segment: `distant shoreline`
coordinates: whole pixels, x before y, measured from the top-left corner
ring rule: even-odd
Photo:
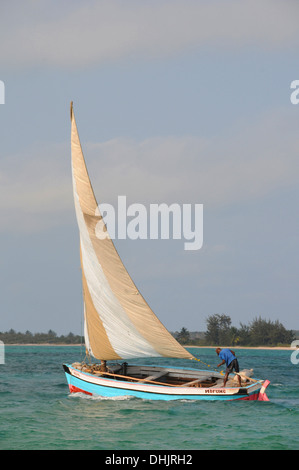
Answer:
[[[274,347],[260,346],[251,347],[249,346],[223,346],[221,347],[222,349],[226,348],[230,348],[234,350],[237,349],[243,349],[262,350],[293,350],[298,349],[295,347],[286,347],[288,346],[283,347],[273,346]],[[195,346],[189,345],[183,347],[192,348],[209,348],[214,349],[218,346]]]
[[[80,346],[84,346],[82,345],[77,343],[73,344],[55,343],[4,343],[5,346],[62,346],[69,347]]]
[[[58,344],[52,343],[9,343],[3,345],[8,346],[56,346],[71,347],[78,346],[76,347],[83,346],[84,345],[78,344],[72,344],[56,343]],[[241,349],[264,350],[295,350],[298,348],[294,347],[278,347],[257,346],[253,347],[247,346],[249,347],[235,346],[223,346],[222,348]],[[211,348],[209,349],[214,349],[218,346],[202,346],[186,345],[182,345],[186,348],[206,349]]]

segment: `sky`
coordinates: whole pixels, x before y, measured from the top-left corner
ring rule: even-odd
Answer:
[[[125,195],[129,204],[203,204],[203,246],[198,250],[184,251],[184,240],[115,240],[115,245],[132,278],[163,324],[172,332],[185,327],[191,331],[205,331],[207,317],[216,313],[230,315],[233,325],[248,324],[258,317],[281,322],[288,329],[299,329],[298,300],[298,212],[299,106],[291,101],[291,82],[299,80],[298,59],[299,34],[298,29],[299,5],[295,0],[106,0],[62,0],[55,2],[48,0],[2,0],[0,7],[0,79],[5,87],[5,103],[0,105],[0,212],[1,302],[0,331],[45,332],[52,328],[57,334],[82,333],[83,309],[78,232],[72,193],[70,141],[70,101],[74,101],[74,109],[85,159],[98,202],[116,204],[118,195]]]

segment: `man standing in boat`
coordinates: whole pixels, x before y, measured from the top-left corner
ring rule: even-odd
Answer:
[[[216,348],[216,352],[218,356],[222,359],[222,362],[216,366],[218,367],[223,366],[221,365],[226,364],[226,374],[225,374],[223,387],[225,387],[228,377],[229,373],[231,373],[234,369],[237,374],[239,373],[239,366],[238,361],[235,355],[235,352],[227,348],[223,349],[219,348]],[[240,375],[237,375],[237,376],[240,388],[241,386],[241,380]]]

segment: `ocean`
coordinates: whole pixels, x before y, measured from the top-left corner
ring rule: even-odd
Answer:
[[[267,390],[269,402],[249,401],[216,402],[210,401],[180,401],[168,402],[143,400],[135,398],[109,399],[96,398],[81,394],[70,394],[61,364],[83,360],[84,356],[79,346],[5,346],[5,363],[0,365],[0,450],[104,450],[108,451],[137,450],[175,451],[200,450],[292,450],[299,449],[299,364],[291,363],[291,351],[242,349],[236,350],[241,369],[253,368],[255,377],[269,379],[271,383]],[[200,368],[207,368],[198,361],[159,359],[129,361],[136,363],[156,364]],[[197,357],[214,369],[220,361],[213,348],[187,348]]]

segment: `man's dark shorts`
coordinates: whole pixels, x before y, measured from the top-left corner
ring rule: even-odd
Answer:
[[[233,370],[234,369],[238,374],[239,370],[239,366],[237,358],[235,358],[229,365],[226,369],[226,372],[231,373]]]

